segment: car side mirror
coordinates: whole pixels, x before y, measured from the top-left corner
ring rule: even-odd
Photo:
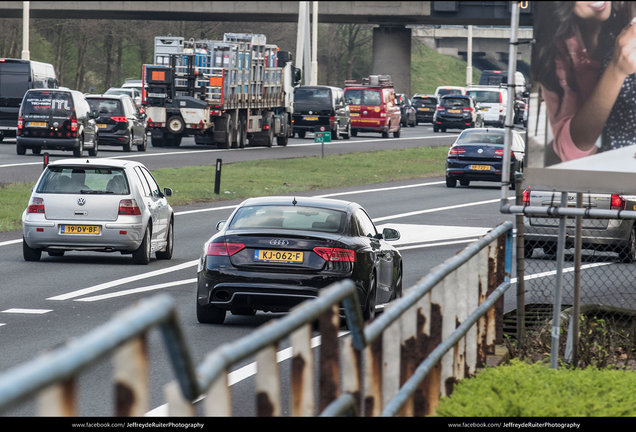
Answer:
[[[216,230],[219,231],[224,227],[227,221],[223,220],[218,222],[217,222],[216,226]]]
[[[382,236],[384,240],[391,241],[399,240],[400,238],[400,234],[398,230],[390,228],[384,228],[382,232]]]
[[[171,197],[173,194],[173,192],[171,188],[167,188],[167,187],[163,189],[163,195],[166,197]]]

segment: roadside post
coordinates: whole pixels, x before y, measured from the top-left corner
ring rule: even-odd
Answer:
[[[331,142],[331,132],[329,131],[325,131],[327,127],[323,126],[317,126],[315,127],[314,138],[314,142],[317,143],[322,143],[321,147],[322,153],[322,157],[324,160],[324,143],[327,142]]]
[[[214,193],[218,195],[220,192],[220,188],[221,174],[222,158],[221,160],[220,158],[216,160],[216,167],[215,182]]]

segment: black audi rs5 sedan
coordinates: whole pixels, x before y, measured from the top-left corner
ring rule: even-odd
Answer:
[[[376,306],[401,297],[403,271],[401,253],[388,242],[398,240],[401,234],[396,230],[386,227],[380,234],[368,214],[359,204],[333,199],[283,196],[252,198],[241,203],[227,220],[217,223],[218,232],[205,243],[198,267],[196,308],[198,321],[202,323],[223,324],[227,311],[237,315],[254,315],[258,310],[269,312],[286,312],[303,301],[317,297],[320,290],[344,279],[352,279],[357,286],[359,299],[365,320],[372,320],[375,316]]]

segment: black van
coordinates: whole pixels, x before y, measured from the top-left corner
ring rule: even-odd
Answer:
[[[41,88],[57,88],[57,82],[54,67],[50,64],[27,60],[0,58],[0,142],[6,137],[15,137],[17,129],[18,115],[20,104],[27,90]]]
[[[351,125],[349,105],[346,103],[343,89],[335,87],[323,86],[303,86],[296,88],[294,96],[293,131],[298,134],[299,138],[304,138],[307,132],[314,132],[316,126],[329,126],[332,140],[337,140],[341,134],[344,139],[349,139],[351,136]]]
[[[72,150],[75,157],[81,157],[85,146],[90,156],[96,156],[98,151],[97,128],[94,118],[98,116],[98,112],[91,112],[89,104],[82,93],[74,90],[64,89],[39,90],[28,90],[24,96],[20,110],[17,125],[17,155],[24,155],[27,149],[32,149],[34,154],[39,154],[44,149]]]

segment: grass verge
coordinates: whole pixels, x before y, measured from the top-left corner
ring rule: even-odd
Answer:
[[[169,200],[172,206],[254,197],[285,194],[289,193],[430,177],[443,177],[448,146],[441,146],[369,152],[306,158],[261,160],[233,163],[222,166],[220,194],[214,194],[215,166],[204,166],[154,170],[153,175],[161,187],[172,187],[174,194]],[[0,232],[4,232],[21,229],[21,216],[28,203],[33,183],[0,184]]]

